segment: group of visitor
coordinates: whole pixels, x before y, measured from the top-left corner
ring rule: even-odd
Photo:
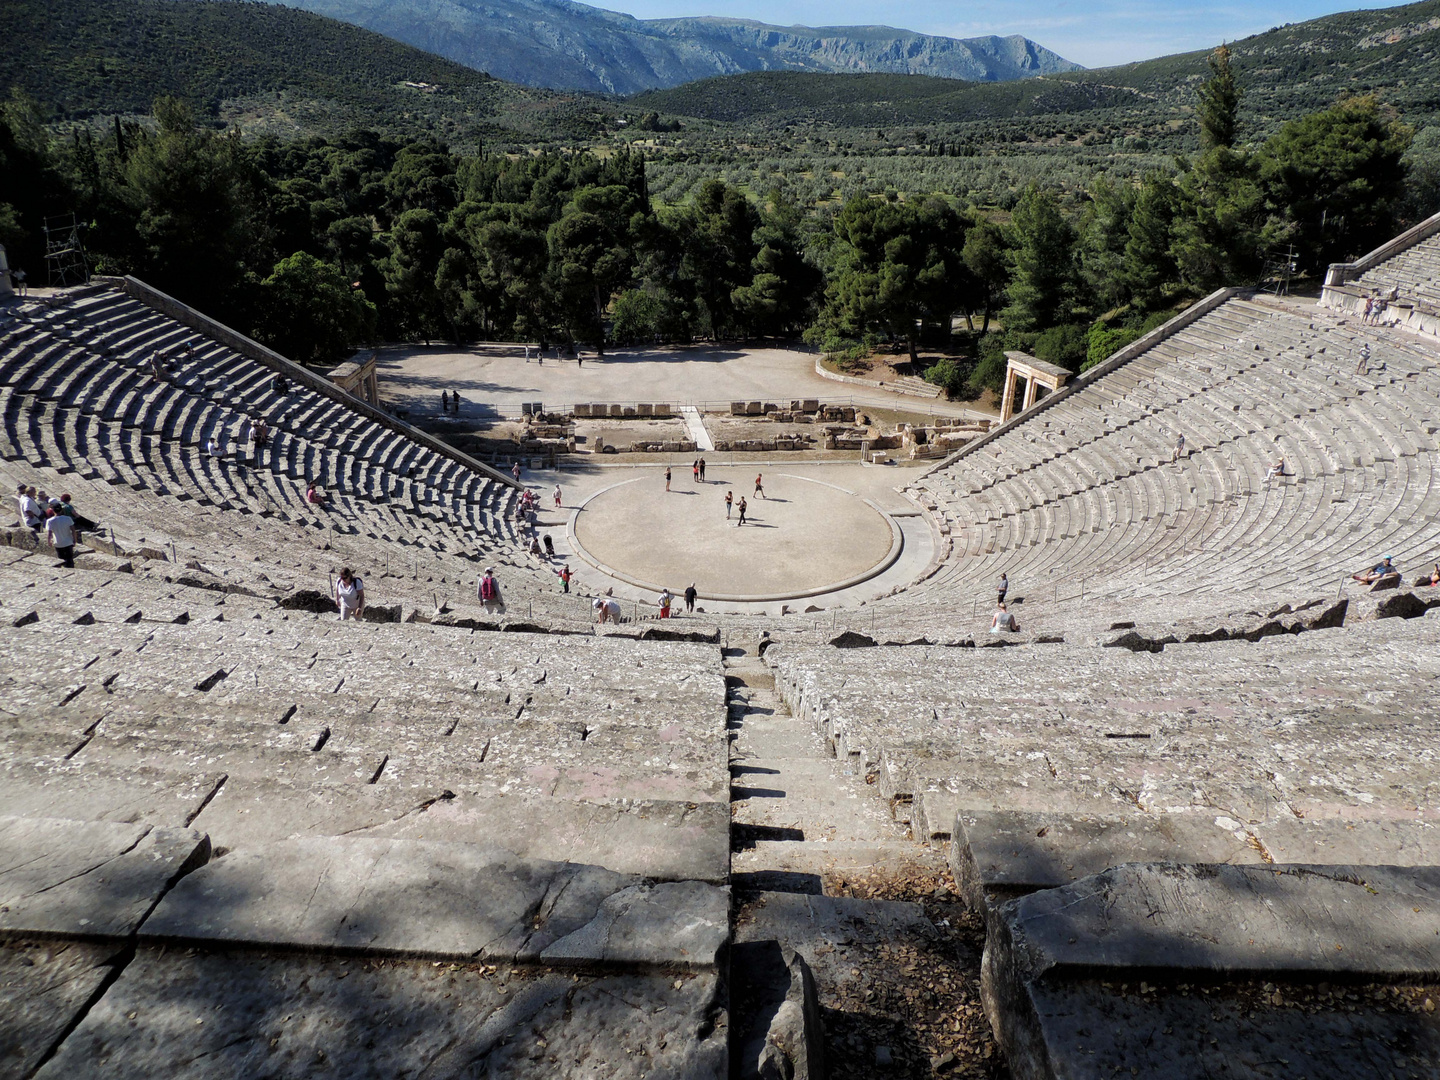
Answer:
[[[78,514],[72,504],[69,492],[54,498],[36,487],[22,484],[17,487],[17,502],[22,525],[37,533],[43,530],[49,543],[66,568],[74,568],[75,548],[83,531],[92,531],[98,527],[95,522]]]
[[[1384,325],[1387,321],[1386,316],[1389,306],[1398,300],[1399,288],[1398,283],[1390,289],[1386,294],[1377,289],[1367,296],[1364,303],[1361,319],[1362,323],[1373,325]]]

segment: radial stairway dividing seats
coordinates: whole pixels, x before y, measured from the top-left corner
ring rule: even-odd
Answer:
[[[738,907],[732,958],[735,1073],[738,1077],[823,1077],[822,1010],[848,1023],[854,1000],[873,997],[872,981],[913,952],[936,952],[953,962],[950,948],[917,902],[857,898],[852,887],[937,881],[945,871],[941,854],[912,843],[869,794],[864,773],[836,756],[810,724],[791,715],[774,690],[774,675],[754,650],[727,648],[725,666],[731,736],[732,876]],[[856,1043],[849,1028],[833,1034],[848,1067],[893,1060],[895,1038]],[[908,1065],[924,1070],[924,1058]],[[909,1016],[891,1028],[908,1026]]]

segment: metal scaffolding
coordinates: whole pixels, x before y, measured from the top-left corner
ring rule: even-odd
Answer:
[[[83,229],[73,212],[70,215],[46,218],[43,226],[46,248],[45,258],[48,274],[48,282],[51,287],[64,287],[87,284],[90,278],[83,241]]]

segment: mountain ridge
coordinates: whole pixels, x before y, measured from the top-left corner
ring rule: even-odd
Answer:
[[[1195,88],[1208,76],[1211,49],[1203,49],[1103,68],[1053,74],[1001,84],[967,84],[935,79],[899,79],[877,74],[843,77],[771,72],[710,79],[633,96],[627,104],[673,116],[732,124],[784,126],[803,122],[858,127],[900,124],[933,124],[1052,114],[1074,117],[1091,110],[1181,119],[1193,108]],[[1440,117],[1440,63],[1440,0],[1423,0],[1409,5],[1342,12],[1277,27],[1228,43],[1232,66],[1243,88],[1241,120],[1254,133],[1273,131],[1283,121],[1328,105],[1341,95],[1374,93],[1420,126]]]
[[[786,26],[715,16],[646,20],[569,0],[286,0],[283,4],[357,25],[520,85],[626,95],[721,75],[770,70],[920,74],[980,82],[1006,81],[1083,69],[1022,35],[948,38],[884,26],[826,27]]]

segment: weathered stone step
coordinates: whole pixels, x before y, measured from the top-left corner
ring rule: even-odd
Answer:
[[[101,1059],[105,1075],[116,1080],[210,1080],[261,1075],[294,1080],[323,1075],[379,1078],[405,1075],[460,1076],[480,1071],[512,1080],[586,1080],[598,1076],[629,1080],[661,1075],[682,1080],[726,1080],[728,1024],[718,973],[588,975],[462,962],[356,958],[342,955],[143,947],[38,1074],[46,1080],[92,1075]]]
[[[190,875],[167,895],[142,929],[144,940],[343,951],[369,955],[391,955],[597,968],[673,968],[712,971],[729,934],[727,889],[695,881],[652,884],[596,866],[519,858],[502,849],[469,844],[327,837],[278,842],[260,851],[231,853]]]
[[[808,724],[787,716],[775,718],[751,715],[745,718],[743,725],[731,736],[731,762],[801,759],[821,760],[834,759],[820,738]]]
[[[1036,892],[990,910],[983,974],[984,1005],[1016,1077],[1024,1079],[1131,1074],[1193,1077],[1212,1075],[1218,1062],[1228,1063],[1225,1075],[1351,1077],[1382,1075],[1396,1065],[1396,1050],[1410,1058],[1405,1070],[1431,1076],[1440,1062],[1440,1024],[1433,1015],[1403,1007],[1393,994],[1358,1006],[1330,997],[1332,984],[1416,986],[1434,983],[1440,969],[1440,868],[1183,865],[1162,863],[1123,865],[1060,888]],[[1267,978],[1266,996],[1252,992]]]
[[[967,901],[978,911],[1032,891],[1059,887],[1125,863],[1165,862],[1258,865],[1268,862],[1329,865],[1440,866],[1440,827],[1421,821],[1299,821],[1292,816],[1243,826],[1231,819],[1210,814],[1134,814],[1113,817],[1043,813],[961,811],[949,860],[956,881]]]
[[[1259,849],[1206,817],[1183,815],[1146,815],[1139,813],[1125,817],[1072,816],[1052,813],[960,812],[949,859],[959,890],[974,909],[980,910],[1030,892],[1062,886],[1124,863],[1161,861],[1256,864],[1264,862]]]
[[[162,895],[181,877],[203,865],[211,855],[209,838],[190,828],[155,828],[149,825],[36,817],[0,817],[0,933],[89,938],[121,938],[133,935]]]
[[[861,841],[842,841],[824,842],[758,839],[749,848],[737,851],[731,857],[732,878],[740,888],[824,894],[826,878],[854,879],[858,877],[903,876],[924,869],[934,869],[938,861],[937,856],[906,841],[865,842]]]

